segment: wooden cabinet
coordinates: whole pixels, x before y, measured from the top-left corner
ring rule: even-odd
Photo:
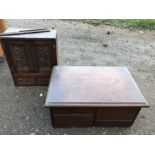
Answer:
[[[53,66],[57,65],[57,44],[56,31],[54,30],[49,31],[51,32],[47,32],[32,34],[17,35],[1,37],[2,46],[9,66],[15,83],[15,85],[21,86],[19,85],[48,85],[49,81],[49,80]],[[19,29],[8,29],[7,32],[15,32]]]
[[[126,67],[112,67],[90,66],[54,66],[51,81],[49,87],[45,104],[45,108],[49,108],[53,127],[90,127],[95,126],[99,127],[108,126],[117,126],[122,127],[127,126],[131,126],[136,118],[137,115],[142,107],[147,107],[149,106],[140,91],[134,80]]]

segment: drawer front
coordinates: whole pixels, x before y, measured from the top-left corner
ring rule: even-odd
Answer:
[[[98,109],[96,115],[96,120],[133,120],[136,116],[138,113],[140,109],[141,108],[100,108],[102,109]]]
[[[109,120],[107,121],[103,120],[105,121],[95,121],[95,126],[98,127],[127,127],[132,125],[133,123],[133,121],[129,120],[111,120],[113,121]]]
[[[95,113],[95,109],[91,108],[52,108],[53,113],[56,114],[94,114]]]
[[[40,86],[38,85],[42,86],[45,86],[49,84],[49,78],[32,78],[34,77],[20,78],[19,77],[15,79],[15,82],[17,86],[30,86],[35,85],[33,86],[37,85]]]
[[[49,84],[49,80],[51,79],[48,78],[37,78],[36,81],[37,81],[37,85],[48,85]]]
[[[16,78],[15,81],[16,85],[20,86],[21,85],[26,85],[24,86],[30,85],[34,85],[32,84],[36,83],[34,78]]]
[[[68,114],[64,115],[54,115],[52,121],[52,126],[55,127],[92,127],[93,125],[93,123],[94,115],[90,114]]]

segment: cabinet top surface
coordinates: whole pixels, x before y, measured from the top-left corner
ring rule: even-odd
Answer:
[[[56,30],[54,29],[50,29],[50,32],[33,33],[29,34],[12,35],[6,36],[1,36],[2,39],[6,39],[4,38],[8,39],[10,38],[15,39],[19,39],[17,38],[22,39],[55,39],[56,37]],[[35,28],[24,29],[20,28],[22,29],[18,28],[9,28],[3,33],[18,32],[22,30],[26,30],[33,29]]]
[[[45,107],[74,106],[102,106],[100,107],[109,106],[133,106],[144,107],[148,105],[140,91],[136,83],[132,77],[130,73],[126,67],[117,67],[85,66],[55,66],[53,69],[51,80],[49,85],[48,92],[45,104]]]

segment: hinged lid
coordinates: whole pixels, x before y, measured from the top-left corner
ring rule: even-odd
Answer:
[[[57,66],[54,67],[50,83],[46,100],[45,107],[54,107],[65,106],[63,107],[72,106],[89,106],[112,107],[110,106],[119,107],[123,107],[128,106],[135,107],[147,107],[148,105],[146,101],[140,91],[136,83],[126,67],[116,67],[82,66]]]

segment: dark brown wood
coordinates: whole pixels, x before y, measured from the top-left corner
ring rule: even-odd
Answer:
[[[97,110],[96,116],[96,120],[132,120],[134,119],[136,115],[139,110],[140,109],[136,107],[136,108],[131,107],[127,108],[120,108],[122,107],[118,108],[114,107],[115,108],[109,107],[111,108],[107,107],[109,108],[104,107],[106,108],[101,108]]]
[[[27,30],[21,30],[18,32],[26,32],[35,31],[48,30],[48,32],[51,30],[45,29],[29,29]]]
[[[43,29],[40,29],[36,30],[26,30],[17,32],[13,32],[5,33],[0,34],[0,36],[8,36],[15,35],[28,34],[37,33],[50,32],[50,30]]]
[[[136,117],[139,112],[141,108],[139,107],[118,107],[120,108],[116,107],[112,107],[108,108],[107,107],[103,108],[97,109],[94,123],[96,127],[97,126],[131,126],[136,118]]]
[[[49,108],[51,113],[51,118],[53,127],[57,127],[88,126],[128,126],[132,125],[137,115],[142,107],[148,107],[148,104],[144,98],[134,80],[126,67],[114,67],[78,66],[71,67],[67,66],[55,66],[53,69],[52,75],[45,104],[45,107]]]
[[[59,114],[57,115],[64,114],[62,115],[67,114],[94,114],[95,113],[95,109],[93,108],[54,108],[52,109],[54,114],[56,115]]]
[[[120,127],[131,126],[136,118],[137,114],[139,113],[140,109],[139,107],[135,108],[136,107],[115,108],[116,107],[106,108],[83,108],[76,107],[72,108],[50,108],[51,118],[53,128],[54,127],[88,127],[95,126],[100,127],[105,126],[111,127],[115,126]]]
[[[93,126],[94,113],[79,113],[81,112],[77,113],[74,113],[76,111],[72,109],[74,111],[70,111],[73,113],[57,114],[54,114],[54,112],[52,110],[50,111],[52,116],[52,123],[53,127],[89,127]]]
[[[15,85],[20,86],[43,85],[47,85],[49,84],[49,80],[53,66],[57,65],[57,60],[56,31],[54,30],[50,30],[50,32],[46,32],[39,34],[26,34],[18,35],[4,36],[0,37],[0,41],[1,41],[4,52],[9,66],[15,83]],[[10,33],[14,31],[20,31],[20,29],[8,29],[6,32]],[[28,29],[27,32],[29,31]]]
[[[63,107],[74,106],[78,107],[95,106],[107,107],[114,106],[122,107],[127,106],[149,106],[140,91],[137,85],[126,67],[114,67],[80,66],[55,66],[53,70],[51,80],[45,105],[47,107]]]
[[[55,40],[56,36],[56,31],[57,30],[53,29],[51,30],[49,31],[51,32],[37,33],[24,34],[18,35],[4,36],[0,36],[1,39],[8,39],[13,38],[15,40],[21,40],[19,39],[28,40],[35,40],[44,39],[42,40],[47,39],[45,40],[50,39],[50,40],[53,39]],[[3,33],[7,33],[18,32],[22,30],[28,30],[30,29],[25,29],[13,28],[9,28]]]
[[[88,115],[90,114],[84,115],[80,114],[78,115],[56,115],[54,116],[55,122],[53,126],[54,127],[92,127],[93,125],[93,119],[94,115]]]
[[[99,121],[97,121],[99,120],[95,121],[95,126],[98,127],[128,127],[132,126],[133,122],[132,120],[110,120],[106,121],[108,120],[101,121],[103,120]]]

